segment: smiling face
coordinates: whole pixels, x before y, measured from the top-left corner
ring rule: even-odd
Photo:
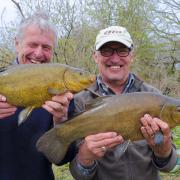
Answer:
[[[24,31],[23,35],[21,39],[16,39],[15,42],[16,50],[18,58],[19,63],[21,64],[40,63],[49,63],[53,55],[53,50],[55,42],[55,36],[53,32],[47,30],[47,31],[42,30],[36,26],[31,25],[33,26],[28,26]]]
[[[112,84],[116,84],[121,85],[125,83],[128,77],[130,69],[130,66],[133,61],[132,55],[132,51],[129,52],[129,49],[124,45],[118,42],[108,42],[101,47],[99,51],[95,51],[93,55],[93,57],[98,66],[100,74],[103,80],[103,82],[109,85]],[[111,56],[107,57],[103,56],[101,52],[102,51],[106,48],[110,48],[117,49],[118,47],[118,51],[122,49],[122,56],[128,51],[127,55],[126,57],[120,57],[114,49],[114,52]],[[121,53],[120,51],[119,55]]]

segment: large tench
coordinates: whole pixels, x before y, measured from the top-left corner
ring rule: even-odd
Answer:
[[[158,117],[169,124],[170,128],[172,128],[179,124],[180,124],[180,100],[158,94],[146,92],[137,92],[135,93],[131,93],[120,95],[115,95],[111,97],[98,98],[93,100],[91,104],[88,105],[89,110],[86,111],[72,119],[54,127],[54,128],[50,130],[40,137],[37,143],[37,147],[38,151],[42,152],[51,162],[56,163],[60,162],[63,159],[69,145],[74,141],[82,138],[88,135],[103,132],[109,132],[113,131],[118,133],[122,135],[125,140],[129,140],[134,141],[143,139],[140,128],[141,126],[140,122],[140,118],[142,117],[147,113],[154,117]]]
[[[83,70],[66,65],[57,63],[50,63],[46,64],[24,64],[11,66],[5,70],[0,73],[0,94],[6,96],[8,103],[18,106],[27,107],[19,114],[19,123],[23,122],[34,108],[39,107],[47,100],[51,99],[53,95],[60,94],[69,91],[73,92],[78,92],[88,87],[95,80],[95,76],[90,74],[90,73]]]

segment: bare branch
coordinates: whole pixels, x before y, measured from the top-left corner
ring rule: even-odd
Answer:
[[[14,0],[11,0],[17,7],[20,12],[20,13],[23,18],[25,18],[25,17],[19,4],[19,3]]]

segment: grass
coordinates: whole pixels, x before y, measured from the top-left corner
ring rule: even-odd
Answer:
[[[74,180],[69,171],[69,164],[66,164],[66,165],[58,167],[58,166],[53,165],[53,168],[55,176],[55,180]],[[177,170],[172,171],[169,173],[161,173],[162,180],[180,180],[180,168]],[[177,149],[180,149],[180,126],[178,126],[174,129],[173,130],[173,140],[176,145]]]
[[[53,166],[53,168],[55,175],[55,180],[74,180],[69,171],[69,168],[67,164],[65,165],[60,167],[56,166]],[[178,171],[167,173],[161,173],[161,176],[162,180],[180,180],[180,168]]]
[[[55,176],[55,180],[74,180],[74,179],[71,175],[69,171],[69,164],[65,164],[65,165],[59,167],[54,165],[53,164],[53,169]]]

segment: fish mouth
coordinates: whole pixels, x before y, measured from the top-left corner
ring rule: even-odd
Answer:
[[[96,76],[95,75],[91,75],[90,80],[91,83],[95,82],[96,78]]]
[[[79,73],[76,77],[76,73],[74,77],[72,77],[71,73],[68,73],[68,70],[65,70],[63,74],[63,79],[65,88],[71,90],[69,91],[76,93],[74,92],[78,92],[89,87],[94,81],[95,83],[96,77],[97,76],[91,74],[87,74],[83,72],[79,72]]]
[[[83,79],[79,82],[82,83],[84,86],[92,84],[94,81],[95,83],[96,77],[95,75],[91,75],[87,78],[89,79]]]

